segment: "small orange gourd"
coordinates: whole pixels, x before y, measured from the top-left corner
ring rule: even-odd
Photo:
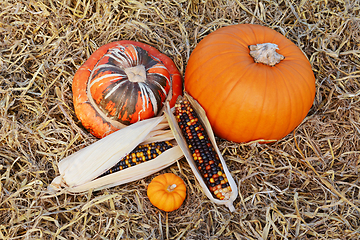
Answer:
[[[292,42],[280,33],[267,27],[253,24],[239,24],[221,28],[208,35],[196,46],[189,59],[185,73],[184,85],[186,90],[193,98],[199,102],[206,112],[215,134],[225,139],[236,142],[262,141],[267,142],[283,138],[302,122],[312,105],[315,95],[315,79],[310,63],[302,51]]]
[[[184,182],[181,178],[176,175],[172,173],[165,173],[154,178],[148,186],[147,193],[148,197],[150,201],[153,205],[161,210],[168,212],[174,211],[179,208],[182,204],[186,196],[186,187]]]

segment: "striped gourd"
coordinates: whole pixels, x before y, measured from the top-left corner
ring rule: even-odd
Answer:
[[[185,93],[185,97],[178,100],[173,114],[168,105],[165,110],[166,115],[177,142],[183,151],[186,158],[204,192],[214,203],[226,205],[231,211],[235,210],[233,203],[237,196],[237,187],[216,144],[215,138],[205,112],[197,102]]]
[[[101,138],[106,136],[133,123],[156,116],[161,116],[164,105],[164,101],[170,101],[170,105],[174,106],[178,95],[182,94],[182,82],[180,74],[174,62],[167,56],[158,51],[156,48],[144,43],[128,40],[122,40],[108,43],[97,49],[76,72],[73,79],[72,85],[74,108],[77,117],[85,128],[96,137]]]
[[[99,112],[103,113],[109,118],[120,122],[126,125],[133,123],[139,120],[155,116],[159,113],[165,101],[171,85],[170,74],[162,62],[150,55],[141,47],[130,44],[124,44],[112,48],[101,58],[95,66],[89,78],[88,90],[89,100],[92,101],[94,106],[99,108]]]

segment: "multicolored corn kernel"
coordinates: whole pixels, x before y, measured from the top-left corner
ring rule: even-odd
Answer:
[[[230,197],[231,188],[227,178],[223,170],[223,167],[219,158],[204,128],[198,118],[197,114],[192,107],[189,101],[185,100],[175,104],[175,115],[179,126],[184,136],[197,167],[211,193],[217,198],[224,201]]]
[[[102,177],[110,174],[127,168],[153,159],[160,155],[163,152],[169,149],[174,146],[170,143],[171,142],[165,141],[161,142],[157,142],[149,144],[136,146],[137,147],[123,158],[115,165],[100,176],[98,177]]]

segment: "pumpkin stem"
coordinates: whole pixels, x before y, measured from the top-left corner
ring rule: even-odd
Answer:
[[[169,185],[167,188],[167,191],[170,192],[174,191],[174,189],[178,186],[175,184],[171,184],[173,185]]]
[[[137,65],[137,66],[126,68],[124,70],[127,76],[129,81],[132,82],[145,82],[146,80],[146,70],[144,66],[145,65]]]
[[[278,45],[271,43],[264,43],[262,44],[251,45],[249,46],[250,52],[250,56],[253,57],[255,62],[258,63],[262,63],[266,65],[273,66],[274,66],[280,62],[282,60],[286,58],[282,55],[276,52],[279,48],[278,49]]]

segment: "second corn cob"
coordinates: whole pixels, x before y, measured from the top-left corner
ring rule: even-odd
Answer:
[[[226,200],[230,198],[231,188],[217,153],[211,143],[209,138],[196,113],[189,102],[190,101],[185,100],[175,104],[175,114],[178,124],[187,143],[195,163],[211,193],[217,198],[221,200]]]
[[[224,205],[228,207],[230,211],[236,211],[233,203],[237,197],[238,193],[236,183],[228,169],[225,161],[216,143],[215,137],[205,111],[198,102],[184,91],[184,97],[179,97],[176,105],[174,109],[170,109],[169,104],[166,104],[165,113],[176,141],[184,154],[189,165],[199,184],[208,198],[213,202],[220,205]]]
[[[67,191],[73,193],[84,192],[90,189],[99,190],[104,188],[116,186],[137,180],[159,171],[171,165],[183,156],[183,152],[174,139],[173,133],[168,130],[168,123],[164,116],[161,116],[137,122],[107,136],[63,159],[58,164],[59,175],[54,179],[48,187],[49,192],[54,193],[61,191]],[[142,145],[142,152],[146,147],[148,152],[141,159],[148,160],[151,154],[151,161],[145,161],[140,164],[133,163],[133,156],[126,161],[126,156],[140,145]],[[120,167],[112,168],[123,158],[128,165]],[[165,145],[169,146],[173,146],[164,150],[164,146],[160,148],[159,142],[170,141],[172,142]],[[103,174],[111,169],[107,175]]]

